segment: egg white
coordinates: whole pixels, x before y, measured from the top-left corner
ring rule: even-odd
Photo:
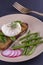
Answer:
[[[18,35],[21,31],[21,26],[18,22],[16,28],[12,29],[10,29],[12,28],[8,26],[12,23],[7,23],[9,24],[4,24],[1,28],[1,29],[4,34],[4,35],[9,36],[9,37]]]

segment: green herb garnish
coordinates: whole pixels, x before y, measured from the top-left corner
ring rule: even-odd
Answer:
[[[22,22],[17,20],[18,21],[14,21],[17,23],[18,22],[21,26]]]
[[[17,27],[17,23],[19,23],[21,26],[22,22],[20,21],[15,21],[11,23],[10,26],[12,29]]]
[[[10,26],[12,29],[17,27],[17,23],[13,22],[12,22]]]
[[[5,43],[7,40],[8,39],[4,36],[0,36],[0,42]]]
[[[16,37],[10,37],[11,40],[14,41],[16,40]]]
[[[4,36],[4,35],[1,31],[0,33],[0,42],[5,43],[7,40],[6,36]]]

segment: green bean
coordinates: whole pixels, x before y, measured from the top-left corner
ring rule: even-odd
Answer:
[[[11,48],[16,49],[23,48],[31,46],[35,46],[39,44],[43,43],[43,40],[39,41],[41,40],[39,40],[35,42],[34,43],[22,45],[20,46],[15,46]]]
[[[30,55],[35,51],[36,47],[37,46],[33,46],[29,51],[27,54],[28,55]]]
[[[37,31],[36,33],[32,33],[28,34],[21,38],[20,37],[20,41],[29,37],[32,35],[38,35]]]
[[[42,37],[35,37],[33,38],[32,38],[22,41],[22,43],[32,42],[30,41],[34,40],[39,40],[43,39]]]
[[[25,47],[23,53],[23,55],[27,55],[26,54],[28,47]]]

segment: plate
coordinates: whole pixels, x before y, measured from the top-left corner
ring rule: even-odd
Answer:
[[[6,23],[7,23],[17,20],[22,20],[20,21],[28,23],[29,27],[27,28],[31,30],[31,32],[39,32],[41,37],[42,35],[43,37],[43,22],[42,22],[38,19],[34,17],[29,15],[19,14],[10,14],[12,15],[8,15],[1,17],[0,18],[0,29],[2,25]],[[32,55],[28,56],[21,56],[14,58],[8,58],[1,55],[1,50],[0,53],[0,60],[8,62],[20,62],[29,60],[37,56],[41,53],[43,52],[43,44],[42,44],[38,46],[37,47],[35,51]]]

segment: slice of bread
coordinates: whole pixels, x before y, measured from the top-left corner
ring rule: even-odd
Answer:
[[[11,45],[13,41],[8,37],[7,36],[7,40],[6,43],[4,43],[0,42],[0,50],[2,50],[6,49]],[[28,28],[28,24],[24,23],[22,23],[21,25],[22,31],[21,29],[21,33],[19,33],[16,37],[15,35],[16,39],[26,32]]]

